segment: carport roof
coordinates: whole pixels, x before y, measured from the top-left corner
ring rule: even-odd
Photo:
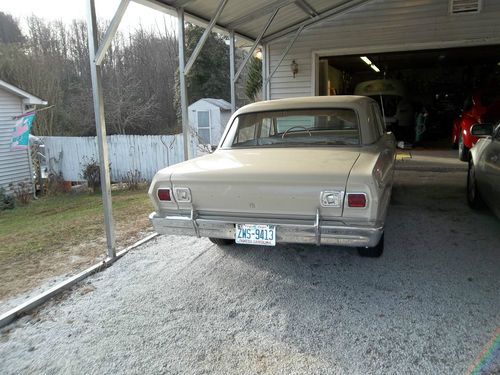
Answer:
[[[287,35],[296,30],[301,26],[308,27],[326,18],[343,13],[363,5],[372,0],[251,0],[228,0],[216,23],[216,29],[223,31],[233,30],[238,35],[250,40],[257,40],[272,14],[278,9],[277,14],[263,38],[264,43]],[[187,19],[191,22],[201,24],[208,24],[222,0],[135,0],[136,2],[161,8],[169,14],[176,15],[176,8],[184,8]]]

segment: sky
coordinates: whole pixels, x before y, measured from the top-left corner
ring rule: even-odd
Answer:
[[[60,20],[69,23],[74,19],[79,19],[86,20],[87,14],[87,0],[0,0],[0,11],[10,14],[22,22],[25,17],[30,16],[34,14],[47,20]],[[119,30],[124,32],[133,31],[135,27],[141,24],[144,26],[153,26],[157,24],[163,28],[163,17],[165,16],[168,25],[175,25],[175,19],[167,15],[131,1],[127,9],[120,25]],[[97,18],[104,20],[111,20],[120,2],[119,0],[95,0]]]

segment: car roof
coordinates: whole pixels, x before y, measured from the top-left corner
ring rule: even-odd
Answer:
[[[236,115],[246,113],[293,109],[329,108],[349,108],[357,110],[364,109],[369,102],[376,102],[372,99],[364,96],[348,95],[337,95],[333,96],[318,96],[300,97],[257,102],[245,106],[239,109],[235,114]]]

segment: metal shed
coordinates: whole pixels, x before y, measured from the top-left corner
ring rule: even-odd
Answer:
[[[206,145],[217,146],[223,133],[225,127],[231,115],[231,104],[222,99],[208,98],[203,98],[189,105],[188,112],[189,123],[193,126],[197,136],[195,140],[198,144]],[[193,155],[197,155],[194,151]]]
[[[500,2],[490,0],[261,0],[250,1],[236,0],[132,0],[138,3],[178,17],[180,92],[185,151],[186,160],[189,154],[187,137],[189,136],[187,98],[185,76],[192,67],[210,32],[215,31],[229,35],[231,91],[232,110],[235,111],[235,84],[249,58],[259,46],[263,51],[263,99],[270,99],[309,95],[316,95],[318,91],[318,61],[320,56],[378,52],[404,51],[500,44],[500,25],[497,21],[500,15]],[[108,242],[108,253],[111,258],[115,255],[108,163],[100,71],[100,65],[130,0],[122,0],[114,17],[100,44],[97,39],[94,0],[88,0],[89,45],[97,131],[100,154],[106,227]],[[205,31],[190,57],[184,55],[184,20],[206,27]],[[250,46],[248,54],[240,66],[236,66],[234,50],[236,43],[244,43]]]
[[[0,80],[0,187],[9,190],[9,185],[25,181],[32,181],[32,175],[28,151],[11,150],[11,145],[12,131],[15,125],[16,121],[15,117],[20,115],[36,105],[46,105],[47,102],[19,88],[4,81]]]

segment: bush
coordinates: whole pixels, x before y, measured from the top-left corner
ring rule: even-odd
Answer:
[[[14,192],[14,196],[15,196],[17,202],[22,205],[26,205],[31,201],[32,195],[32,184],[26,181],[18,182],[17,186],[10,184]]]
[[[58,194],[66,192],[64,186],[64,180],[62,174],[62,173],[57,174],[55,173],[49,173],[46,184],[46,194],[50,196],[58,195]]]
[[[91,157],[83,167],[81,175],[86,182],[87,182],[87,186],[91,189],[93,193],[100,190],[100,167],[98,163],[95,159],[92,158]]]
[[[0,211],[8,209],[13,209],[15,206],[15,200],[13,196],[6,193],[6,192],[4,188],[0,188]]]
[[[122,182],[127,186],[128,190],[138,190],[140,186],[141,183],[146,182],[141,177],[141,172],[137,169],[133,171],[128,171],[126,176],[123,180]]]

